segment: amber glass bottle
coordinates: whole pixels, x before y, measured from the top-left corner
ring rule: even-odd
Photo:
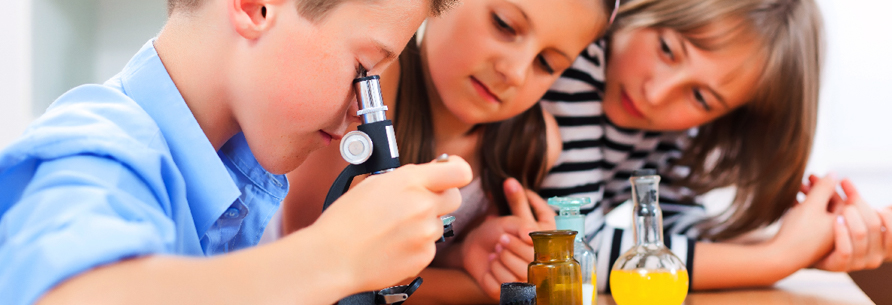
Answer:
[[[582,273],[579,263],[573,258],[574,252],[574,241],[577,231],[565,230],[557,230],[553,231],[540,231],[530,233],[534,244],[534,261],[528,265],[528,277],[529,283],[536,285],[537,305],[556,305],[560,304],[575,305],[582,304]]]

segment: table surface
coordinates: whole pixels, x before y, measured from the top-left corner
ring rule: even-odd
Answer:
[[[807,304],[814,305],[837,304],[851,305],[874,304],[846,273],[834,273],[817,270],[802,270],[781,281],[771,288],[699,292],[689,294],[683,304],[690,305],[715,304],[729,305],[742,304]],[[598,295],[598,305],[615,305],[614,300],[608,295]]]

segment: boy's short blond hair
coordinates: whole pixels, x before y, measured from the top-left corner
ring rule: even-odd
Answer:
[[[296,0],[298,10],[303,17],[315,22],[322,19],[330,11],[338,5],[347,0]],[[193,10],[203,4],[204,0],[168,0],[168,13],[169,15],[178,10],[184,10],[186,11]],[[437,16],[450,8],[457,0],[428,0],[431,2],[430,13],[433,16]]]

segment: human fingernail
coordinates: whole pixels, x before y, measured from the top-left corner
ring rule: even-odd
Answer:
[[[496,258],[496,254],[494,253],[490,253],[488,257],[488,261],[492,261],[493,260]]]
[[[501,253],[503,249],[503,248],[501,244],[496,244],[495,247],[495,252],[497,253]]]
[[[449,155],[444,153],[444,154],[439,155],[435,160],[437,162],[447,162],[449,159]]]
[[[846,223],[845,222],[845,220],[843,216],[842,215],[838,215],[840,216],[837,216],[837,223],[842,224]]]
[[[514,193],[519,191],[519,183],[515,180],[513,178],[509,178],[508,187],[508,191]]]
[[[506,244],[507,245],[510,241],[510,240],[507,234],[502,234],[499,240],[502,244]]]

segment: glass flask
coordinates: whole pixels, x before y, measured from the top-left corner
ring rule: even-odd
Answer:
[[[596,280],[595,259],[595,253],[589,244],[585,242],[584,217],[580,212],[581,207],[591,203],[590,198],[584,197],[554,197],[548,199],[548,204],[559,209],[559,213],[555,216],[556,228],[559,230],[574,230],[578,232],[574,240],[574,259],[580,264],[582,276],[583,305],[597,304],[597,293],[595,287]]]
[[[555,230],[551,231],[539,231],[529,233],[533,240],[534,252],[534,261],[528,265],[528,281],[536,286],[537,305],[575,305],[582,304],[582,281],[580,265],[572,256],[573,250],[574,238],[577,232],[569,230]]]
[[[663,245],[662,213],[658,203],[658,188],[660,177],[652,170],[636,170],[630,179],[632,188],[634,233],[636,241],[636,245],[620,256],[613,266],[610,276],[610,286],[613,298],[618,305],[635,305],[640,304],[663,305],[678,305],[683,303],[688,291],[688,273],[682,261]]]

